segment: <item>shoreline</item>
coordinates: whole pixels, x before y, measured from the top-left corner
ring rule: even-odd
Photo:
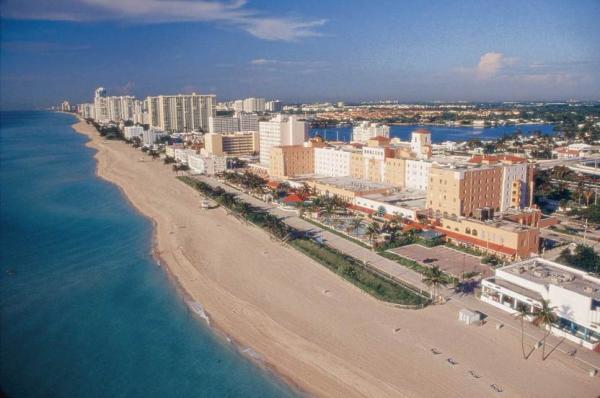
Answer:
[[[502,396],[556,396],[577,393],[581,396],[593,396],[599,383],[561,357],[543,362],[521,361],[519,336],[495,331],[493,327],[469,328],[458,325],[454,305],[436,306],[418,311],[398,310],[368,296],[303,255],[271,241],[263,230],[246,226],[220,209],[205,211],[199,210],[198,193],[177,180],[161,162],[149,160],[122,142],[103,140],[93,126],[75,122],[72,129],[88,137],[85,146],[95,149],[96,175],[116,186],[139,213],[153,222],[153,256],[175,286],[185,305],[195,318],[202,321],[187,304],[188,298],[200,303],[210,318],[210,329],[230,343],[236,351],[299,393],[313,396],[386,397],[426,397],[495,396],[488,386],[493,382],[506,388]],[[463,371],[474,369],[487,376],[484,383],[472,381],[430,354],[432,346],[460,360]],[[539,390],[529,384],[532,376],[546,382]]]
[[[58,111],[56,112],[75,116],[78,121],[71,126],[75,132],[88,138],[84,146],[95,150],[94,156],[95,164],[95,176],[117,188],[126,202],[142,217],[150,221],[152,225],[152,248],[150,254],[158,267],[160,267],[176,292],[176,296],[194,319],[201,324],[200,327],[208,328],[213,335],[218,339],[220,343],[231,348],[239,355],[264,371],[268,376],[276,379],[275,381],[284,385],[293,392],[303,396],[309,393],[292,379],[278,372],[276,365],[265,361],[258,355],[252,355],[253,349],[242,344],[229,334],[214,320],[205,308],[204,312],[209,320],[203,319],[201,315],[192,310],[189,305],[190,302],[202,303],[196,300],[193,296],[183,285],[167,264],[167,260],[163,257],[158,249],[158,225],[155,219],[143,212],[130,198],[123,187],[99,173],[99,160],[97,156],[99,149],[93,145],[93,138],[87,133],[75,127],[80,122],[86,123],[84,119],[73,113]]]

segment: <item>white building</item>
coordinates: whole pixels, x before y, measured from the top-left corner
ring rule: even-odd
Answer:
[[[315,174],[321,176],[337,177],[350,176],[350,170],[351,152],[339,148],[328,147],[324,148],[314,148]]]
[[[534,258],[496,269],[495,276],[482,280],[481,300],[496,307],[511,313],[516,314],[519,307],[523,305],[528,312],[534,312],[536,308],[542,308],[541,300],[547,300],[557,316],[557,322],[550,327],[553,334],[569,339],[590,349],[596,348],[600,340],[600,278],[591,276],[585,272],[550,261],[538,258]]]
[[[142,126],[127,126],[123,128],[124,137],[126,140],[130,140],[135,137],[139,137],[143,136],[144,130]]]
[[[431,141],[431,133],[427,130],[423,129],[419,129],[411,132],[411,144],[410,142],[411,151],[420,159],[427,158],[428,149],[431,149],[432,142]]]
[[[239,119],[235,117],[225,116],[209,116],[209,133],[227,133],[236,132],[240,131],[239,123]]]
[[[95,119],[95,108],[93,103],[84,103],[78,105],[78,112],[81,117],[85,119]]]
[[[403,191],[390,194],[369,194],[355,197],[353,201],[354,205],[370,210],[376,213],[382,213],[385,215],[392,215],[401,217],[416,221],[419,214],[425,214],[424,206],[425,204],[425,192],[421,191],[413,191],[403,190]]]
[[[208,131],[209,127],[209,117],[215,116],[215,106],[216,99],[215,95],[202,95],[193,93],[189,95],[163,95],[146,98],[146,105],[149,116],[150,125],[161,129],[168,132],[173,132]]]
[[[352,136],[352,141],[360,143],[366,143],[368,139],[378,136],[382,136],[388,138],[390,137],[390,127],[386,125],[364,121],[358,125],[353,127]]]
[[[226,170],[226,156],[221,156],[198,154],[193,154],[188,154],[187,163],[193,173],[211,175],[219,174]]]
[[[257,114],[240,113],[237,117],[239,121],[239,131],[259,131],[259,118]]]
[[[274,101],[269,101],[265,103],[265,111],[270,112],[281,112],[283,109],[283,104],[278,100],[272,100]]]
[[[500,211],[504,211],[510,208],[523,208],[528,206],[527,199],[529,196],[528,187],[528,173],[529,165],[525,162],[521,163],[513,164],[507,164],[503,165],[502,189],[501,196]],[[513,198],[515,202],[512,201]]]
[[[299,119],[297,115],[283,115],[279,114],[269,121],[263,121],[259,122],[259,137],[260,159],[261,165],[269,167],[270,162],[271,149],[276,146],[295,145],[303,145],[308,132],[308,124],[303,119]]]
[[[244,112],[244,101],[242,100],[235,100],[233,103],[233,109],[236,113],[243,112]]]
[[[260,112],[264,112],[265,110],[265,99],[263,98],[247,98],[243,100],[243,112],[250,113]]]
[[[159,139],[168,135],[165,132],[151,128],[148,130],[144,130],[142,136],[142,144],[145,146],[151,146],[155,144]]]
[[[417,160],[413,159],[407,159],[405,165],[405,189],[413,189],[417,190],[426,191],[428,187],[429,172],[432,165],[432,163],[421,159]]]

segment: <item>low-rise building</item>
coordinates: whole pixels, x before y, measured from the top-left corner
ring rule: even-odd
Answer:
[[[353,204],[355,210],[364,211],[370,213],[375,213],[383,217],[392,217],[397,216],[408,219],[413,221],[417,221],[420,214],[425,215],[424,204],[425,206],[425,192],[421,191],[409,191],[405,190],[387,194],[373,193],[355,197]]]
[[[437,222],[435,229],[445,234],[448,241],[478,249],[504,258],[517,259],[525,259],[537,254],[539,249],[539,227],[525,225],[506,220],[491,220],[483,221],[461,217],[441,217]]]
[[[541,258],[534,258],[515,263],[495,270],[495,276],[482,280],[481,300],[505,311],[516,314],[521,306],[531,313],[542,307],[542,300],[548,301],[558,320],[549,328],[553,334],[566,338],[590,349],[596,349],[600,341],[600,278],[590,275],[583,271]]]
[[[226,169],[226,157],[222,156],[208,155],[194,153],[192,154],[188,154],[187,163],[193,173],[199,174],[212,175],[223,173]]]
[[[141,126],[125,126],[123,130],[124,137],[126,140],[130,140],[134,138],[135,137],[142,137],[144,132],[144,128]]]
[[[392,191],[392,187],[386,184],[353,178],[354,177],[328,177],[307,181],[308,185],[315,190],[317,195],[338,196],[350,204],[354,203],[355,198],[359,196],[363,196],[371,194],[386,194]]]

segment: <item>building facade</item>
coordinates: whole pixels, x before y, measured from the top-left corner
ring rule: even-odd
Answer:
[[[298,145],[303,145],[308,133],[308,124],[297,116],[293,115],[277,115],[269,121],[261,121],[259,124],[259,132],[260,162],[262,165],[268,167],[270,163],[271,149],[277,146]]]
[[[314,153],[314,158],[315,162],[314,173],[320,176],[337,177],[350,176],[350,164],[351,152],[340,148],[325,147],[323,148],[315,148]]]
[[[379,137],[377,136],[383,137],[390,138],[390,130],[389,126],[377,123],[372,123],[367,121],[363,121],[358,125],[353,127],[352,134],[352,141],[359,143],[366,143],[370,138]]]
[[[285,146],[279,146],[271,148],[271,157],[269,167],[269,173],[270,177],[278,179],[291,178],[314,173],[314,148],[301,145],[289,145]]]
[[[195,93],[188,95],[162,95],[154,97],[148,97],[146,101],[149,117],[150,124],[165,131],[172,132],[209,131],[209,117],[215,116],[215,95],[200,95]]]
[[[557,319],[550,327],[551,333],[568,339],[589,349],[594,349],[598,347],[600,340],[600,278],[590,275],[583,271],[544,259],[536,258],[515,263],[495,270],[495,276],[483,280],[480,299],[489,304],[513,314],[517,314],[521,306],[530,313],[534,313],[538,309],[542,308],[542,300],[548,301]],[[532,315],[528,317],[529,321],[533,319]]]

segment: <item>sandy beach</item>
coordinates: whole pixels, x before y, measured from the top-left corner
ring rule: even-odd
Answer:
[[[79,121],[73,126],[76,131],[90,137],[87,145],[97,150],[97,172],[100,177],[116,184],[139,211],[154,221],[156,253],[172,277],[191,299],[200,302],[210,317],[211,325],[221,331],[242,347],[249,347],[260,362],[309,395],[323,397],[597,397],[600,392],[600,377],[591,377],[566,356],[558,353],[543,362],[536,351],[528,361],[522,360],[519,334],[505,329],[497,331],[492,324],[481,327],[468,327],[458,322],[456,307],[446,305],[429,307],[423,310],[402,310],[374,299],[298,252],[271,240],[266,233],[226,215],[224,209],[202,210],[198,193],[176,179],[170,167],[119,141],[105,141],[92,126]],[[492,390],[491,384],[501,387],[501,393]],[[432,347],[441,353],[435,356],[431,351]],[[450,357],[458,364],[448,363]]]

